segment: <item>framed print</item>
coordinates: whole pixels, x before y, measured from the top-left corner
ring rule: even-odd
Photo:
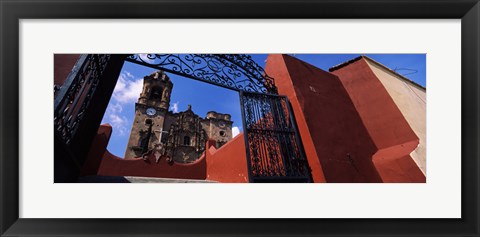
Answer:
[[[297,3],[292,1],[178,1],[103,1],[1,1],[1,53],[1,204],[1,236],[52,235],[227,235],[305,235],[326,236],[389,235],[404,236],[417,235],[478,236],[478,123],[479,1],[310,1]]]

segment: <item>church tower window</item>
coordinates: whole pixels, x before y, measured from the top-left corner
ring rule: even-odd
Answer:
[[[157,88],[153,88],[150,94],[150,98],[148,99],[153,100],[161,100],[162,96],[162,88],[156,87]]]
[[[190,146],[190,137],[189,136],[185,136],[184,139],[184,145],[186,146]]]

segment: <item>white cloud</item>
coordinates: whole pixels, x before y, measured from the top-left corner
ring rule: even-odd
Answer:
[[[232,128],[232,137],[236,137],[240,132],[240,131],[239,127],[235,126],[233,127]]]
[[[103,118],[102,123],[107,123],[111,125],[113,129],[113,133],[117,136],[121,136],[126,135],[129,123],[128,118],[119,113],[123,112],[123,108],[121,104],[117,103],[113,104],[113,103],[108,105],[107,110],[104,117],[103,115]]]
[[[143,87],[143,80],[142,78],[134,80],[130,80],[127,78],[134,78],[133,75],[128,72],[122,72],[119,77],[115,88],[113,94],[113,98],[118,102],[122,104],[125,103],[134,102],[138,99]]]
[[[103,118],[102,123],[107,123],[111,125],[113,129],[113,136],[123,136],[128,133],[127,132],[129,122],[127,117],[121,114],[123,110],[122,104],[118,103],[112,103],[108,105],[106,112]]]
[[[124,72],[125,74],[128,78],[132,78],[133,79],[134,78],[133,74],[132,74],[129,72],[125,70]]]
[[[121,104],[117,103],[115,104],[113,104],[107,108],[109,109],[111,113],[116,114],[121,113],[123,110],[123,106],[122,108]]]
[[[114,132],[119,132],[117,133],[121,136],[125,135],[127,131],[128,119],[124,116],[123,116],[116,114],[109,114],[108,117],[107,122],[111,124]]]
[[[177,101],[176,103],[172,103],[172,104],[169,109],[173,111],[174,113],[178,113],[178,107],[179,109],[178,105],[179,107],[179,102]]]
[[[113,93],[112,95],[113,99],[109,104],[105,113],[102,123],[108,123],[112,126],[113,130],[114,136],[122,136],[126,134],[129,123],[127,117],[122,114],[123,108],[123,104],[131,102],[135,102],[138,98],[142,90],[143,86],[143,79],[134,80],[135,76],[127,71],[122,71],[119,77]]]

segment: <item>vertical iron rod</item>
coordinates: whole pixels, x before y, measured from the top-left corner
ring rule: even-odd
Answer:
[[[239,91],[241,109],[242,117],[242,121],[244,133],[244,139],[246,152],[247,160],[247,166],[248,170],[249,182],[253,182],[253,178],[251,162],[250,149],[248,139],[249,130],[248,132],[248,126],[246,122],[246,115],[244,105],[244,98],[243,91]]]

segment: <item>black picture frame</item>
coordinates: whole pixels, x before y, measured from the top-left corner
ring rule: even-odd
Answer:
[[[1,25],[0,32],[1,36],[0,125],[1,213],[0,232],[2,236],[52,235],[61,236],[110,236],[115,235],[131,236],[178,235],[187,236],[202,235],[206,236],[217,235],[247,236],[268,235],[296,236],[300,235],[327,236],[368,236],[372,235],[387,236],[479,236],[479,185],[478,138],[479,72],[480,58],[479,41],[480,5],[477,0],[390,0],[342,0],[336,1],[252,0],[200,0],[196,1],[188,0],[146,0],[138,2],[134,0],[99,1],[81,0],[1,0],[0,7]],[[145,18],[280,18],[284,19],[301,18],[360,18],[461,19],[462,64],[461,68],[462,80],[461,136],[462,140],[462,186],[462,218],[458,219],[180,219],[29,219],[19,218],[19,38],[19,19],[79,19],[81,18],[106,19],[114,18],[123,19]]]

